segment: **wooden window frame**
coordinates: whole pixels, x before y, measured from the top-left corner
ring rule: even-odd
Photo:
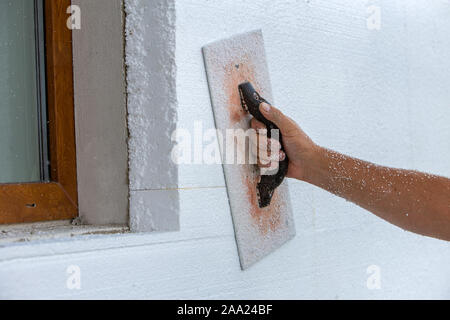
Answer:
[[[0,224],[10,224],[72,219],[78,216],[77,182],[75,136],[74,108],[73,66],[72,51],[72,33],[66,24],[68,17],[66,11],[72,0],[45,0],[45,32],[47,87],[47,98],[50,159],[50,183],[41,183],[0,184]]]

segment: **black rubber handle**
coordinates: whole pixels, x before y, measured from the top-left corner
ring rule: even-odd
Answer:
[[[243,108],[251,114],[256,119],[266,125],[268,138],[271,138],[271,130],[277,129],[279,133],[279,141],[281,145],[281,149],[284,153],[284,149],[282,135],[279,129],[275,124],[264,117],[259,108],[260,104],[264,102],[270,104],[263,98],[259,94],[254,88],[250,82],[246,82],[239,85],[239,91]],[[259,205],[261,208],[269,206],[275,189],[282,183],[288,171],[289,160],[286,154],[285,160],[279,162],[279,167],[277,173],[272,175],[265,175],[261,176],[261,180],[258,184],[259,200]]]

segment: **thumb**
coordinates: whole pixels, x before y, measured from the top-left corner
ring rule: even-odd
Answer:
[[[266,103],[261,103],[260,108],[261,113],[263,114],[265,118],[271,121],[278,126],[280,130],[283,135],[288,135],[295,132],[297,126],[293,120],[286,116],[278,109]]]

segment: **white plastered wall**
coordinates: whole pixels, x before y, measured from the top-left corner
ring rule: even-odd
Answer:
[[[354,205],[307,184],[291,181],[290,185],[297,229],[297,238],[246,272],[240,270],[221,166],[178,166],[176,187],[158,185],[156,189],[143,188],[158,199],[176,191],[179,203],[180,232],[82,237],[64,241],[9,246],[0,249],[0,297],[5,298],[272,298],[450,298],[450,247],[448,243],[411,234],[389,225]],[[365,159],[386,165],[415,169],[450,176],[450,90],[450,18],[450,3],[444,0],[426,1],[387,0],[381,1],[276,1],[237,1],[199,0],[171,2],[162,0],[157,2],[162,9],[173,8],[177,23],[165,27],[176,27],[176,91],[178,127],[192,129],[195,121],[202,120],[205,127],[213,127],[213,119],[200,49],[206,43],[241,32],[261,28],[264,34],[276,104],[295,119],[320,144]],[[67,268],[70,264],[80,266],[82,282],[81,290],[70,290],[66,288]],[[370,4],[381,8],[381,30],[368,30],[366,26],[367,8]],[[381,290],[370,290],[367,286],[367,267],[377,265],[381,273]],[[141,23],[146,27],[150,17],[143,9]],[[145,7],[154,5],[156,1],[136,1]],[[159,53],[146,52],[148,60]]]

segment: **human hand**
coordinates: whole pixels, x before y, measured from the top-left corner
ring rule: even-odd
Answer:
[[[313,160],[313,156],[318,147],[303,131],[292,119],[285,115],[278,109],[266,103],[262,103],[259,108],[265,118],[271,121],[278,126],[282,135],[284,149],[289,159],[289,165],[287,177],[303,180],[305,175],[305,171],[310,165]],[[284,160],[285,155],[278,140],[274,139],[269,139],[267,136],[266,125],[252,118],[251,127],[257,131],[257,141],[252,141],[253,144],[257,146],[257,151],[258,165],[263,168],[274,166],[273,162]]]

